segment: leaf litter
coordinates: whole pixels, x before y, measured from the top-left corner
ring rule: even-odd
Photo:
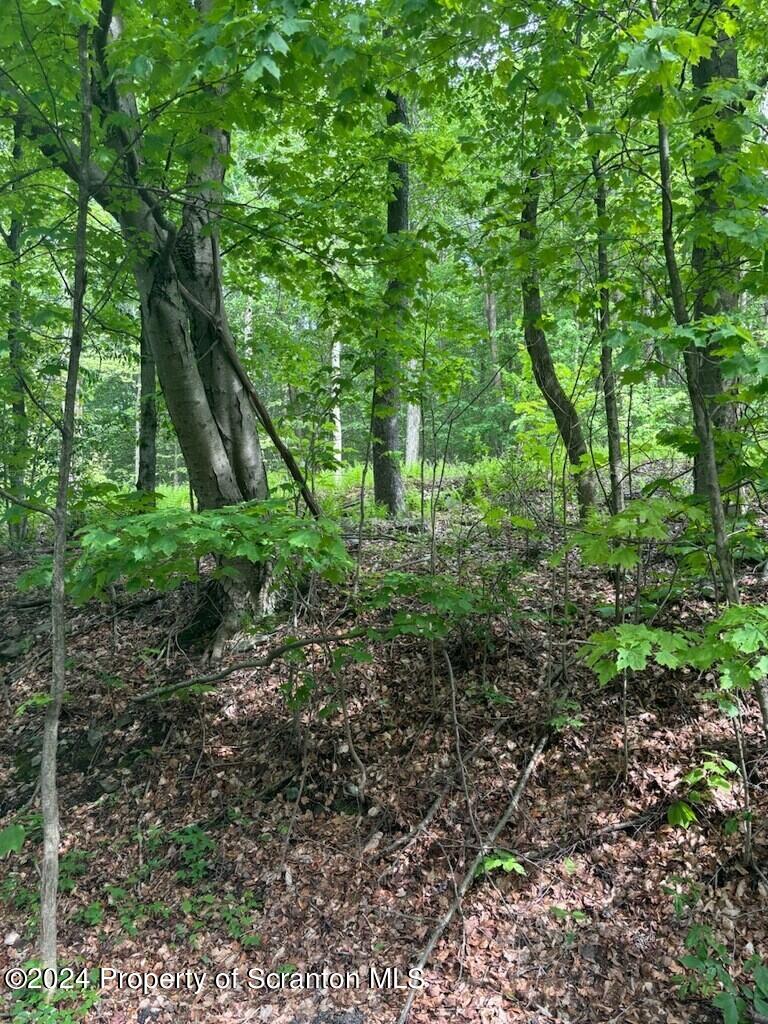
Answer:
[[[60,767],[62,835],[61,965],[114,968],[126,972],[205,972],[209,981],[198,994],[178,990],[143,994],[107,986],[86,1019],[98,1024],[264,1021],[274,1024],[383,1024],[397,1021],[409,992],[368,986],[369,969],[399,968],[401,986],[454,897],[480,843],[503,812],[527,754],[551,707],[553,631],[540,610],[545,601],[561,617],[557,583],[548,567],[533,566],[521,580],[520,610],[513,627],[498,618],[490,623],[490,644],[460,630],[446,644],[455,675],[455,722],[448,675],[427,640],[406,636],[370,647],[373,659],[343,669],[349,729],[345,728],[324,643],[308,647],[306,668],[280,660],[263,670],[234,672],[209,693],[161,702],[134,703],[148,688],[200,674],[199,665],[168,643],[169,628],[189,597],[181,593],[113,616],[93,605],[71,610],[69,696],[62,717]],[[433,952],[409,1018],[415,1024],[444,1020],[497,1024],[690,1022],[718,1019],[704,1001],[679,998],[674,982],[690,924],[706,921],[736,959],[767,951],[765,884],[739,865],[739,835],[725,835],[722,822],[738,810],[738,792],[720,793],[688,831],[667,824],[666,810],[682,791],[682,778],[704,749],[735,756],[727,719],[695,697],[701,685],[692,673],[652,667],[634,677],[628,695],[629,764],[624,779],[620,695],[614,684],[601,689],[585,666],[571,660],[564,674],[579,699],[580,728],[555,731],[501,842],[526,873],[498,871],[478,876]],[[12,588],[23,564],[7,556],[0,567],[5,635],[36,640],[5,663],[7,697],[0,708],[0,827],[22,816],[31,834],[22,852],[3,861],[0,885],[0,969],[24,964],[34,955],[36,898],[35,786],[41,717],[39,708],[17,709],[47,687],[44,608],[22,606]],[[217,972],[320,972],[324,969],[360,976],[360,988],[304,992],[216,988]],[[597,624],[589,609],[612,595],[604,576],[574,565],[570,580],[571,621],[560,641],[570,655]],[[766,759],[755,713],[745,722],[758,863],[768,864]],[[308,708],[291,708],[287,695],[305,670],[316,686]],[[391,566],[398,547],[382,543],[365,557]],[[693,620],[707,611],[691,603],[665,612]],[[321,594],[327,620],[337,596]],[[279,644],[290,631],[282,626],[269,641]],[[689,898],[675,915],[674,894]]]

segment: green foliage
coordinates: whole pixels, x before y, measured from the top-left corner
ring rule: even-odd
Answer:
[[[685,941],[686,947],[690,952],[683,956],[680,962],[688,973],[676,979],[681,993],[707,999],[721,1012],[723,1024],[745,1024],[759,1016],[768,1015],[768,969],[760,956],[754,955],[745,960],[738,973],[751,974],[752,984],[736,979],[733,959],[728,953],[725,945],[708,925],[695,925],[689,931]]]
[[[679,919],[689,912],[698,904],[703,891],[702,886],[686,877],[678,875],[672,875],[661,886],[662,892],[671,897],[675,916]]]
[[[728,608],[717,619],[707,626],[702,641],[697,647],[691,660],[694,667],[704,670],[715,669],[718,674],[720,690],[712,695],[728,714],[736,715],[737,707],[733,697],[733,691],[748,689],[768,674],[768,605],[741,605]]]
[[[555,730],[560,731],[567,729],[579,729],[585,724],[580,714],[580,706],[577,701],[567,698],[560,698],[555,705],[555,712],[549,721],[549,725]]]
[[[507,873],[511,872],[520,875],[526,875],[526,871],[524,867],[514,855],[504,850],[498,850],[485,856],[482,860],[477,869],[477,874],[489,874],[495,871],[501,870]]]
[[[681,800],[672,803],[668,809],[667,814],[667,819],[669,823],[687,829],[693,822],[697,820],[695,812],[688,802]]]
[[[4,858],[12,853],[20,853],[26,837],[26,829],[21,825],[13,823],[0,830],[0,858]]]
[[[179,856],[183,866],[177,871],[177,877],[180,881],[192,884],[199,882],[211,871],[213,863],[211,858],[216,849],[216,845],[209,835],[198,826],[194,825],[171,833],[170,838],[179,846]]]
[[[90,1012],[99,1002],[100,992],[95,983],[95,979],[89,979],[89,985],[78,985],[69,990],[61,990],[48,993],[44,988],[28,988],[14,992],[10,1006],[10,1024],[77,1024],[88,1019]],[[23,966],[26,971],[37,966],[34,961],[29,961]]]
[[[109,586],[121,579],[128,591],[151,587],[166,591],[198,576],[198,559],[213,554],[221,561],[215,575],[238,575],[237,561],[272,565],[277,576],[314,572],[335,582],[341,581],[351,566],[337,526],[328,520],[302,519],[291,513],[281,498],[267,501],[198,512],[171,509],[106,520],[83,528],[78,534],[79,552],[68,568],[68,584],[73,600],[81,601],[104,596]],[[43,585],[50,570],[43,565],[25,574],[20,583],[22,587]]]
[[[415,573],[390,572],[373,576],[368,579],[364,601],[367,606],[376,609],[392,608],[390,624],[384,631],[379,631],[385,638],[410,634],[433,639],[444,638],[456,624],[472,616],[486,614],[493,608],[502,606],[499,601],[473,587],[459,585],[451,578],[441,575],[426,576]],[[402,603],[408,607],[398,607]]]
[[[596,672],[601,683],[605,684],[624,670],[643,671],[651,660],[662,667],[674,669],[689,662],[693,635],[687,632],[673,632],[640,624],[621,624],[608,630],[593,634],[589,639],[589,647],[585,654],[585,661]]]
[[[577,910],[573,910],[559,906],[555,905],[549,908],[552,916],[561,921],[571,921],[577,923],[582,923],[588,920],[588,916],[585,912]]]
[[[687,829],[697,818],[694,806],[710,799],[719,791],[729,791],[731,787],[730,777],[739,769],[734,762],[714,752],[705,752],[706,759],[683,776],[683,781],[689,788],[685,798],[672,803],[667,812],[667,819],[670,824],[680,826]]]
[[[691,568],[701,571],[702,563],[692,563],[690,557],[702,549],[702,534],[708,522],[706,510],[687,499],[679,499],[660,497],[646,497],[628,502],[622,513],[612,516],[592,514],[586,528],[574,534],[572,544],[580,549],[582,558],[586,564],[615,567],[627,570],[634,568],[640,560],[645,549],[652,544],[666,548],[685,565],[687,558]]]

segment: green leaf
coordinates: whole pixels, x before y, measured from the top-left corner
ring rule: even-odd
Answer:
[[[252,82],[259,80],[263,75],[265,71],[269,72],[275,80],[280,80],[281,74],[280,69],[272,58],[267,54],[260,54],[251,64],[246,70],[244,76],[245,81]]]
[[[525,875],[526,871],[523,865],[512,854],[505,851],[497,851],[486,856],[479,865],[477,871],[478,874],[489,873],[495,870],[501,869],[507,873],[512,872],[521,875]]]
[[[274,51],[284,54],[289,53],[289,47],[282,35],[273,30],[269,35],[266,42],[271,46]]]
[[[762,994],[768,997],[768,968],[763,964],[758,964],[753,969],[753,976],[757,986]]]
[[[669,824],[687,829],[691,823],[697,820],[696,815],[690,805],[686,801],[680,800],[671,804],[667,812],[667,820]]]
[[[0,831],[0,857],[3,857],[13,852],[20,853],[26,837],[26,830],[21,826],[17,824],[11,824]]]
[[[712,1001],[714,1005],[722,1011],[724,1024],[739,1024],[741,1017],[738,1004],[736,999],[732,994],[725,992],[720,992],[715,995]]]

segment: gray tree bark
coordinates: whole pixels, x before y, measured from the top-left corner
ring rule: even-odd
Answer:
[[[155,492],[157,483],[157,414],[156,391],[156,367],[150,344],[142,323],[140,342],[140,359],[137,462],[137,476],[136,487],[138,491],[151,494]]]
[[[335,401],[331,413],[333,425],[333,452],[337,476],[341,471],[343,456],[343,443],[341,410],[338,393],[341,368],[341,341],[334,339],[331,349],[332,386],[335,392]]]
[[[3,234],[10,256],[12,267],[9,285],[10,294],[9,323],[7,334],[11,388],[10,401],[11,425],[11,445],[8,453],[7,474],[10,493],[23,500],[25,495],[28,439],[28,424],[23,383],[24,365],[24,355],[21,334],[21,311],[22,287],[19,275],[19,256],[22,220],[14,211],[8,229]],[[14,547],[23,544],[26,538],[28,521],[26,512],[18,505],[15,516],[8,524],[10,542]],[[15,166],[19,167],[22,157],[22,117],[15,117],[13,121],[12,157]],[[11,193],[17,190],[17,182],[11,186]]]
[[[406,467],[412,467],[418,464],[420,459],[421,439],[421,408],[419,404],[412,402],[408,402],[406,412],[405,462]],[[412,360],[409,365],[412,372],[417,372],[419,364],[417,360]]]
[[[542,323],[542,306],[540,284],[535,250],[538,222],[539,180],[538,170],[534,167],[529,175],[525,191],[520,230],[520,238],[526,251],[526,260],[522,278],[522,297],[525,344],[531,361],[535,379],[553,415],[569,461],[574,471],[579,509],[582,518],[594,504],[594,484],[592,471],[587,468],[588,451],[575,405],[565,393],[557,376]]]
[[[371,425],[372,439],[372,459],[375,501],[386,507],[391,517],[403,516],[405,509],[405,496],[399,461],[399,360],[388,339],[380,335],[376,337],[374,357],[374,375]],[[408,164],[392,158],[388,162],[389,177],[395,181],[394,195],[387,205],[387,230],[389,234],[397,234],[409,230],[409,179]],[[388,91],[387,98],[393,106],[387,116],[387,125],[408,125],[407,107],[403,97]],[[388,297],[394,308],[403,307],[402,285],[396,278],[388,284]]]
[[[212,155],[206,166],[189,174],[187,182],[187,200],[175,249],[175,265],[188,295],[194,296],[198,303],[187,303],[192,339],[209,406],[221,437],[240,492],[245,500],[262,499],[268,496],[267,480],[258,434],[258,426],[253,406],[221,340],[221,333],[230,331],[223,297],[221,268],[218,250],[218,201],[229,155],[229,134],[221,130],[209,128],[206,134],[210,140]]]
[[[739,296],[734,286],[737,268],[727,243],[713,235],[711,224],[713,218],[726,207],[729,201],[722,175],[722,168],[717,162],[712,169],[696,177],[698,231],[692,254],[692,266],[695,277],[693,318],[697,321],[705,317],[736,311]],[[715,129],[708,116],[712,101],[704,92],[716,81],[735,81],[738,77],[738,61],[736,44],[721,30],[710,56],[702,59],[692,67],[692,83],[702,93],[696,113],[705,123],[698,133],[702,144],[711,149],[715,161],[737,152],[737,147],[723,145],[716,136]],[[721,361],[714,344],[695,352],[698,365],[698,377],[714,430],[735,428],[736,423],[736,407],[734,403],[722,401],[724,391]],[[708,492],[707,459],[700,450],[694,460],[694,490],[705,498]],[[717,122],[726,123],[737,115],[737,108],[729,105],[721,108],[716,114]]]
[[[40,894],[40,955],[43,967],[55,970],[57,963],[57,905],[60,831],[57,780],[57,758],[60,711],[66,684],[66,633],[65,574],[68,492],[74,442],[75,413],[80,359],[82,349],[87,260],[87,225],[90,194],[89,165],[91,128],[91,96],[88,51],[88,25],[83,23],[78,32],[78,48],[81,88],[80,166],[79,170],[74,275],[72,294],[72,324],[61,433],[54,525],[51,602],[52,664],[50,691],[44,722],[40,778],[43,837]]]
[[[503,395],[503,381],[501,373],[498,345],[497,326],[497,303],[496,294],[482,273],[484,288],[484,309],[489,341],[489,350],[494,387]]]

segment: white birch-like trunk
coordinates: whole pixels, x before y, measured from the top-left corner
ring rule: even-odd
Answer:
[[[339,400],[339,381],[341,366],[341,344],[340,340],[334,340],[331,350],[332,384],[336,400],[332,410],[333,430],[333,452],[337,475],[341,474],[341,466],[343,455],[343,445],[341,411]]]
[[[421,443],[421,409],[418,403],[408,403],[406,417],[405,458],[406,468],[419,464]],[[409,369],[412,375],[418,372],[418,360],[414,359],[409,362]]]

